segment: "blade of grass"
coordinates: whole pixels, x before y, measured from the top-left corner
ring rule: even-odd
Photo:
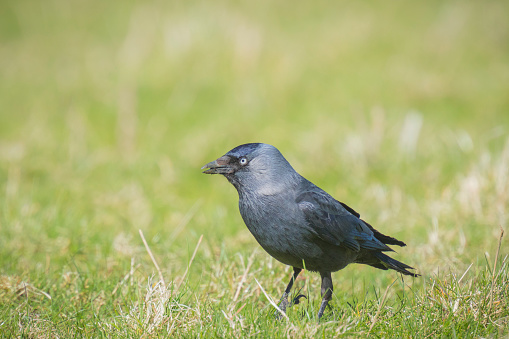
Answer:
[[[256,253],[256,248],[251,255],[248,260],[248,264],[240,281],[238,286],[234,297],[233,300],[234,304],[236,302],[240,293],[240,291],[249,271],[251,266],[253,262],[253,258],[255,253]]]
[[[202,241],[203,237],[203,235],[201,235],[195,248],[189,263],[184,274],[182,278],[177,286],[176,290],[178,290],[185,279],[188,273],[188,271],[191,266],[192,262],[193,262],[198,249]]]
[[[500,225],[500,233],[497,250],[496,253],[494,265],[492,273],[492,279],[489,296],[489,305],[488,309],[491,309],[493,301],[493,288],[494,290],[496,271],[497,265],[502,239],[504,235],[504,231],[502,227]]]
[[[163,276],[158,264],[157,263],[147,243],[143,234],[142,230],[140,228],[139,233],[140,235],[147,251],[158,272],[161,281],[166,287],[166,284]]]
[[[288,316],[279,308],[276,304],[268,295],[256,278],[255,279],[255,280],[258,285],[265,296],[270,303],[286,320],[289,320]]]
[[[378,319],[379,315],[384,304],[389,290],[395,283],[398,280],[396,279],[387,287],[385,292],[382,298],[377,311],[374,318],[373,318],[372,322],[368,331],[368,335],[370,333],[375,324]]]

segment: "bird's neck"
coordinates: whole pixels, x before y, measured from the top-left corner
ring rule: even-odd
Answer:
[[[280,196],[281,197],[286,196],[287,192],[292,192],[298,185],[300,181],[300,177],[297,173],[297,176],[274,177],[269,180],[265,179],[260,181],[255,184],[250,186],[250,189],[238,188],[236,189],[239,191],[239,195],[245,194],[252,195],[260,197]]]
[[[275,182],[273,183],[269,183],[262,185],[261,185],[254,191],[257,195],[266,196],[272,196],[280,194],[289,189],[288,185],[279,182]]]

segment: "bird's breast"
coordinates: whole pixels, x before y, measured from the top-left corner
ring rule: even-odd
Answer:
[[[241,215],[246,225],[257,241],[268,253],[278,260],[286,264],[298,267],[302,265],[303,258],[311,256],[320,256],[322,250],[309,241],[309,233],[305,225],[306,223],[303,215],[296,203],[288,203],[295,200],[285,199],[282,201],[270,196],[259,197],[254,198],[252,197],[244,197],[239,200],[239,207]]]
[[[244,221],[249,230],[256,236],[270,235],[275,236],[282,235],[284,231],[289,232],[296,226],[296,222],[300,213],[298,205],[285,202],[270,196],[260,196],[256,197],[247,197],[239,200],[239,210]]]

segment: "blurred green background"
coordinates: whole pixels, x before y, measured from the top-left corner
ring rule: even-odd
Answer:
[[[300,173],[352,207],[378,229],[404,240],[409,246],[398,256],[427,275],[442,269],[463,271],[472,262],[484,261],[484,252],[494,253],[500,226],[507,226],[509,146],[509,3],[502,1],[469,1],[383,2],[319,1],[303,3],[286,1],[43,1],[22,0],[0,2],[0,274],[35,280],[37,276],[61,277],[61,273],[73,268],[95,274],[98,280],[123,276],[130,266],[130,257],[142,262],[141,275],[147,276],[154,270],[137,233],[141,228],[168,279],[184,270],[199,236],[204,234],[204,243],[196,259],[194,275],[205,274],[221,250],[231,259],[237,253],[248,254],[258,247],[238,215],[236,191],[222,178],[202,175],[199,167],[245,142],[264,142],[276,145]],[[374,269],[347,269],[350,274],[377,275]]]
[[[416,199],[418,215],[394,217],[398,229],[415,226],[417,232],[430,226],[431,216],[420,201],[439,199],[443,189],[457,176],[466,176],[483,152],[504,148],[509,124],[509,33],[505,2],[352,3],[319,1],[309,5],[289,2],[174,2],[9,1],[1,3],[0,88],[0,183],[2,187],[2,258],[17,258],[4,263],[3,270],[16,272],[22,267],[31,271],[40,252],[59,251],[58,240],[76,251],[87,252],[98,243],[107,254],[111,240],[120,232],[133,233],[139,228],[166,238],[199,198],[201,222],[188,224],[186,232],[206,233],[207,238],[235,234],[244,229],[236,210],[236,193],[223,179],[201,175],[200,166],[244,142],[267,142],[278,146],[300,172],[365,215],[392,214],[390,202],[374,207],[369,187],[379,185],[385,195],[397,190]],[[216,211],[224,211],[223,222],[205,222]]]

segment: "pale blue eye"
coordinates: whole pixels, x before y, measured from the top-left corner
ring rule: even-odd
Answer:
[[[240,157],[239,163],[242,165],[246,165],[248,161],[247,160],[246,158],[242,157],[241,159]]]

